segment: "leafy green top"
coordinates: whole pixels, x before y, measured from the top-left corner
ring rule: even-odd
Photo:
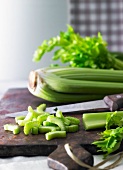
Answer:
[[[117,150],[118,149],[119,149],[121,142],[123,138],[123,120],[121,116],[117,115],[117,111],[116,111],[112,113],[107,115],[106,124],[106,130],[101,133],[100,136],[101,136],[99,140],[93,142],[92,144],[96,145],[99,149],[100,147],[99,151],[103,151],[105,153],[104,158],[105,158],[111,153]],[[113,126],[117,127],[113,129],[110,127],[115,127]]]
[[[107,42],[104,41],[100,32],[97,36],[89,37],[81,37],[79,34],[75,33],[74,28],[73,30],[72,26],[68,25],[68,30],[65,32],[60,32],[60,35],[49,39],[50,40],[44,40],[42,44],[37,49],[34,54],[34,56],[33,61],[37,62],[41,60],[42,56],[46,53],[52,51],[55,47],[59,47],[58,48],[54,53],[52,60],[56,60],[61,59],[59,60],[63,63],[69,63],[69,66],[74,67],[82,67],[97,68],[106,69],[115,68],[115,67],[119,68],[115,62],[115,57],[112,56],[114,55],[110,53],[107,48]],[[122,64],[122,68],[123,70],[123,66]]]

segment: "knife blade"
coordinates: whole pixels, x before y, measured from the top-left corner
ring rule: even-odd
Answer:
[[[49,114],[53,114],[57,111],[55,110],[58,109],[62,111],[64,113],[77,112],[81,112],[94,111],[98,110],[96,111],[112,111],[117,110],[121,108],[123,108],[123,92],[122,94],[118,94],[105,96],[102,100],[89,101],[85,102],[69,104],[57,106],[49,107],[47,107],[45,111],[51,113]],[[5,117],[13,117],[22,116],[26,116],[28,112],[26,109],[25,111],[17,112],[13,113],[5,114]]]

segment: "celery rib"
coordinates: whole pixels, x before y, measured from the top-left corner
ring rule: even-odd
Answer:
[[[122,93],[123,91],[123,71],[121,70],[107,70],[99,69],[79,68],[64,67],[50,68],[49,67],[45,68],[39,69],[35,71],[37,76],[36,78],[35,76],[35,88],[32,89],[29,84],[28,88],[29,90],[33,95],[48,101],[59,103],[65,103],[94,100],[102,99],[105,95],[115,94]]]
[[[48,101],[59,103],[77,102],[83,101],[94,100],[102,99],[105,95],[101,94],[94,94],[92,95],[88,94],[82,95],[84,94],[74,94],[60,93],[55,91],[51,89],[46,85],[42,87],[39,84],[38,86],[35,90],[34,92],[29,86],[28,88],[29,90],[33,95]]]
[[[106,122],[107,113],[108,114],[112,112],[99,112],[97,113],[86,113],[82,115],[83,124],[86,131],[87,130],[102,128],[105,128]],[[118,111],[117,114],[118,115],[122,117],[123,119],[123,111]]]

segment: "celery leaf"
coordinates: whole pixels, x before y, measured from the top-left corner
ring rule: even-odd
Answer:
[[[96,36],[88,37],[90,36],[83,37],[78,33],[75,32],[72,26],[68,25],[68,28],[66,32],[60,32],[58,36],[50,38],[49,40],[44,40],[42,44],[38,47],[34,54],[33,61],[38,62],[39,62],[44,54],[51,51],[56,47],[58,48],[54,51],[52,58],[53,61],[60,60],[61,63],[66,64],[71,67],[86,67],[90,68],[109,69],[123,69],[123,62],[117,58],[116,57],[115,58],[113,53],[109,52],[107,42],[103,40],[102,36],[100,32]]]

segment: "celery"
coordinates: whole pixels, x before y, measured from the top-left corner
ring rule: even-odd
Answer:
[[[108,82],[104,81],[80,80],[75,80],[71,79],[61,78],[60,77],[50,73],[46,74],[47,73],[40,75],[48,85],[51,89],[57,92],[63,93],[67,93],[84,94],[106,94],[119,93],[123,91],[123,79],[122,77],[122,82]],[[100,73],[100,77],[102,76]],[[113,74],[112,75],[113,77]]]
[[[58,125],[59,128],[60,126],[61,131],[65,131],[66,130],[65,125],[62,119],[57,117],[52,117],[52,115],[50,116],[48,116],[47,121],[48,121],[57,125]]]
[[[85,130],[96,129],[101,128],[105,128],[106,124],[107,115],[113,113],[111,112],[100,112],[96,113],[86,113],[82,115],[82,118]],[[117,115],[122,117],[123,119],[123,111],[117,111]]]
[[[56,60],[60,60],[61,62],[66,64],[67,62],[70,67],[86,67],[94,69],[92,68],[109,69],[113,69],[111,68],[122,70],[123,68],[123,61],[115,57],[116,55],[110,52],[107,47],[108,46],[107,42],[104,41],[102,36],[100,32],[99,32],[97,36],[87,37],[83,37],[74,31],[73,27],[69,25],[68,26],[68,30],[65,32],[61,32],[55,37],[53,37],[48,40],[44,40],[40,46],[37,49],[34,54],[34,56],[33,61],[38,62],[39,62],[44,54],[51,51],[56,47],[58,47],[58,48],[54,53],[52,59],[56,61]]]
[[[100,132],[100,136],[101,136],[99,140],[93,142],[92,144],[96,145],[99,150],[97,151],[102,151],[106,154],[104,154],[104,158],[105,158],[110,154],[114,152],[119,149],[120,146],[123,139],[123,127],[117,127],[116,129],[112,129],[106,130],[101,133]]]
[[[32,114],[28,113],[28,120],[26,116],[25,119],[21,120],[19,120],[16,122],[20,125],[18,126],[24,126],[25,124],[33,119],[33,114],[31,113]],[[29,116],[30,114],[30,118]]]
[[[29,79],[29,83],[28,88],[31,93],[35,96],[42,98],[49,101],[59,103],[63,103],[85,101],[102,99],[105,95],[122,93],[123,89],[123,70],[112,70],[98,69],[80,68],[61,67],[57,68],[45,68],[39,69],[34,71],[34,74],[36,74],[34,82],[32,80],[32,73]],[[30,81],[34,83],[34,87],[30,86]]]
[[[79,125],[80,124],[80,120],[78,118],[70,116],[66,116],[65,118],[70,121],[70,125]]]
[[[37,117],[39,114],[33,110],[31,106],[28,106],[28,112],[24,119],[18,119],[17,122],[19,125],[19,126],[23,126],[28,122]],[[17,119],[17,118],[16,117],[16,119]]]
[[[46,120],[47,121],[43,121],[43,126],[57,126],[57,125]]]
[[[19,116],[15,117],[15,122],[18,123],[18,120],[24,120],[25,118],[25,116]]]
[[[70,124],[70,120],[69,120],[65,117],[63,116],[62,111],[58,110],[56,112],[56,117],[58,117],[62,119],[64,123],[64,124],[69,126]]]
[[[71,117],[64,117],[64,114],[63,116],[62,111],[58,110],[56,111],[56,115],[52,115],[49,113],[45,112],[46,106],[46,104],[41,104],[40,106],[39,104],[37,111],[33,110],[31,106],[28,107],[28,112],[26,116],[19,116],[15,118],[15,122],[19,125],[8,124],[4,125],[4,130],[8,130],[13,132],[13,134],[18,134],[20,131],[20,127],[18,126],[24,126],[23,130],[25,135],[29,135],[30,133],[34,135],[38,135],[40,133],[45,133],[46,140],[50,140],[56,138],[61,138],[66,137],[66,133],[69,132],[75,132],[79,130],[79,126],[78,125],[79,121],[77,118]]]
[[[55,126],[40,126],[39,129],[39,133],[45,133],[53,131],[57,131],[61,129],[60,128]]]
[[[33,127],[31,130],[31,134],[36,135],[38,135],[38,131],[39,131],[38,127]]]
[[[11,131],[14,133],[12,134],[16,134],[20,133],[20,129],[18,125],[10,124],[5,124],[4,126],[4,130]]]
[[[50,140],[56,138],[65,138],[66,136],[66,131],[52,131],[54,132],[49,132],[45,134],[46,140]]]
[[[28,106],[28,112],[32,113],[33,115],[33,119],[35,117],[36,118],[41,115],[45,113],[41,108],[39,112],[39,108],[38,111],[36,111],[30,106]]]
[[[37,117],[37,120],[40,124],[41,126],[43,123],[43,121],[47,120],[47,117],[51,114],[47,113],[44,113],[44,114]]]
[[[37,121],[30,121],[26,123],[24,127],[24,133],[25,135],[29,135],[30,132],[33,127],[39,127],[39,122]]]
[[[83,94],[83,95],[78,94],[62,93],[57,92],[49,88],[48,85],[44,84],[43,86],[39,83],[38,83],[36,88],[35,90],[28,86],[29,91],[35,96],[40,97],[38,98],[42,98],[48,101],[59,103],[63,102],[61,103],[76,102],[83,101],[94,100],[101,99],[106,95],[102,94],[91,94],[93,95],[87,94]]]
[[[40,113],[41,111],[41,113],[45,111],[46,107],[46,103],[45,105],[44,103],[40,105],[36,108],[38,110],[36,111]]]
[[[66,132],[77,132],[79,130],[79,126],[77,125],[69,125],[71,126],[66,126]]]
[[[115,151],[119,149],[120,146],[123,139],[123,110],[122,112],[120,111],[116,111],[114,112],[108,113],[106,119],[106,123],[105,130],[98,135],[100,135],[100,139],[96,141],[95,140],[92,144],[96,145],[99,150],[97,151],[102,151],[106,154],[104,154],[104,158],[105,158],[110,154]]]
[[[119,112],[116,111],[114,112],[110,112],[112,113],[107,114],[106,121],[106,127],[105,125],[106,130],[107,130],[111,128],[109,127],[116,126],[122,127],[123,125],[123,116],[117,113]]]

